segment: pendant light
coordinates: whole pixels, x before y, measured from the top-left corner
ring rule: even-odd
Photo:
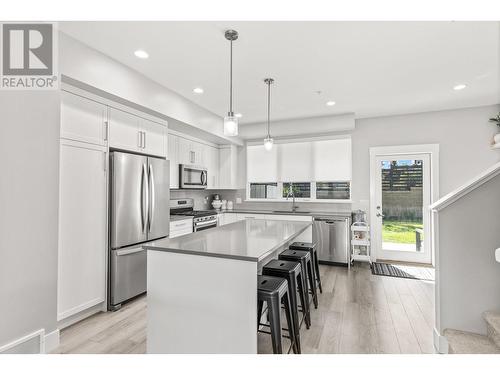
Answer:
[[[232,51],[233,47],[233,41],[237,40],[238,36],[238,32],[234,30],[226,30],[225,34],[225,38],[230,41],[230,85],[229,106],[229,110],[228,114],[224,118],[224,135],[229,136],[238,136],[238,118],[234,115],[232,103],[233,96],[232,73],[232,60],[233,55]]]
[[[271,150],[273,146],[273,139],[271,138],[270,131],[270,85],[274,83],[274,79],[272,78],[267,78],[263,81],[266,83],[267,87],[267,135],[265,139],[264,140],[264,146],[267,151]]]

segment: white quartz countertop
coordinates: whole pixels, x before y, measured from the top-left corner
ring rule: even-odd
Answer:
[[[148,250],[153,250],[216,257],[258,262],[266,257],[274,251],[302,233],[310,226],[313,222],[297,221],[265,220],[247,219],[222,226],[170,239],[166,238],[151,242],[143,247]]]

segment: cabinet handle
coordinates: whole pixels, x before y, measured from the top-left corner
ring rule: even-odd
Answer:
[[[103,167],[105,173],[107,169],[107,152],[103,152]]]
[[[142,132],[143,134],[143,149],[147,148],[146,147],[146,132]]]
[[[142,131],[138,131],[138,148],[142,148]]]
[[[108,135],[109,125],[108,121],[104,121],[104,141],[108,141]]]

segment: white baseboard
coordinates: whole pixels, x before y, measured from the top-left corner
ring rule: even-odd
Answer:
[[[433,331],[434,346],[436,350],[439,354],[448,354],[448,343],[446,337],[442,336],[436,328],[434,328]]]
[[[27,344],[30,348],[30,351],[25,354],[36,354],[44,352],[44,344],[45,330],[41,329],[18,338],[0,347],[0,353],[24,353],[27,349]],[[33,348],[37,348],[34,351]]]
[[[51,352],[59,346],[60,340],[60,333],[59,329],[57,329],[49,333],[44,336],[44,353],[49,353]]]

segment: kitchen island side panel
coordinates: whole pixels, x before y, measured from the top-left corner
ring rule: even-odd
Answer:
[[[216,353],[221,354],[242,353],[257,354],[257,292],[257,262],[148,250],[147,302],[148,306],[147,327],[147,353]]]

